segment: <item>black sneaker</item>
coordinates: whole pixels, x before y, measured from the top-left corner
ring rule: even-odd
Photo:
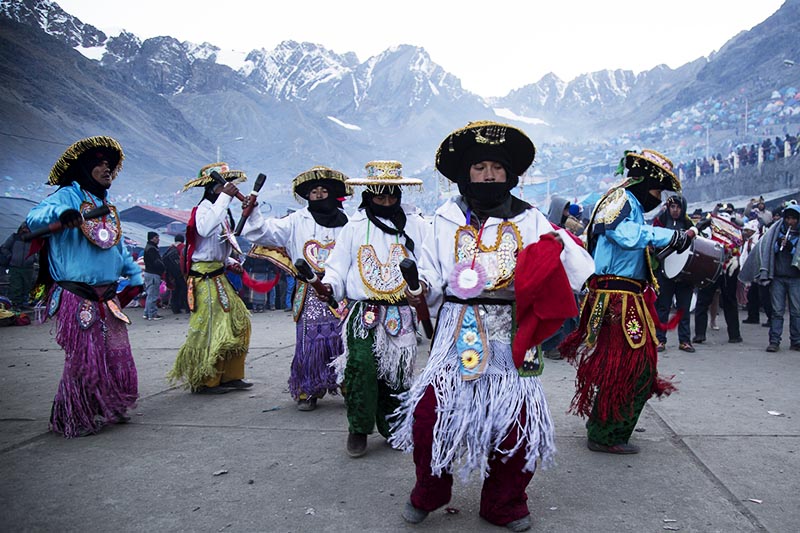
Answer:
[[[367,448],[367,435],[360,433],[349,433],[347,441],[347,452],[350,457],[357,458],[365,455]]]
[[[692,340],[693,343],[698,344],[702,344],[704,341],[705,343],[706,338],[705,336],[695,336]]]
[[[159,320],[163,319],[164,317],[160,315],[156,315],[154,316],[149,318],[148,320],[156,321]]]
[[[734,338],[730,338],[728,341],[728,343],[742,343],[743,341],[742,337],[736,337]]]
[[[766,348],[766,352],[774,353],[779,351],[779,345],[774,343],[770,343]]]
[[[242,390],[251,388],[253,385],[252,383],[246,382],[240,379],[235,379],[237,380],[233,380],[225,382],[221,382],[219,386],[220,387],[229,389]]]
[[[219,386],[216,387],[200,386],[193,392],[197,394],[208,395],[215,395],[226,394],[233,389],[228,388],[224,388]]]
[[[530,514],[526,516],[508,523],[505,527],[509,530],[513,532],[522,532],[527,531],[531,529],[531,521]]]

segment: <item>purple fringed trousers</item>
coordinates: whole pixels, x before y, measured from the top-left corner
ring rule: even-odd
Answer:
[[[335,371],[329,364],[344,351],[339,319],[333,315],[327,305],[312,294],[307,294],[302,313],[296,323],[296,348],[291,367],[289,382],[289,388],[293,398],[298,401],[302,394],[308,397],[323,397],[326,392],[335,393],[338,388]]]
[[[138,380],[125,323],[113,316],[104,303],[88,301],[64,289],[61,295],[61,303],[56,315],[57,325],[56,341],[65,350],[65,362],[62,377],[53,403],[49,428],[69,439],[97,432],[104,424],[122,421],[126,411],[134,406],[138,395]],[[80,317],[82,312],[84,320],[82,325]]]

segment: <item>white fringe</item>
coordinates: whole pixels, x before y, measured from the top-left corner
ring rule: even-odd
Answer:
[[[373,346],[373,352],[377,360],[377,378],[387,382],[394,389],[407,389],[411,386],[417,351],[416,332],[414,325],[415,318],[413,313],[410,318],[411,323],[407,324],[409,316],[401,312],[402,328],[401,334],[395,337],[388,334],[383,324],[385,310],[382,306],[378,319],[379,323],[375,327],[375,338]],[[343,352],[329,364],[336,372],[337,384],[341,385],[344,380],[349,351],[347,340],[348,331],[351,327],[355,338],[366,339],[370,331],[364,327],[361,318],[364,303],[356,302],[350,310],[341,330],[344,347]]]
[[[488,458],[493,452],[511,456],[524,445],[526,459],[525,470],[534,473],[538,459],[546,467],[552,464],[555,453],[554,427],[539,377],[520,377],[513,363],[510,344],[490,340],[492,357],[483,376],[473,381],[463,381],[459,369],[459,358],[453,338],[459,326],[457,322],[461,305],[447,302],[442,309],[437,327],[437,337],[426,366],[410,391],[400,396],[402,404],[392,417],[395,421],[390,444],[409,453],[413,448],[413,412],[429,385],[433,385],[437,400],[437,418],[434,428],[434,439],[431,470],[437,476],[444,472],[458,474],[465,482],[473,472],[479,471],[484,479],[489,473]],[[513,430],[517,435],[517,444],[511,449],[503,449],[500,444]],[[528,419],[520,424],[519,417],[524,406]]]

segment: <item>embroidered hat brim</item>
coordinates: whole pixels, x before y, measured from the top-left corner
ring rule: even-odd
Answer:
[[[346,180],[346,184],[350,186],[366,186],[367,189],[377,194],[381,194],[385,188],[399,186],[409,186],[421,188],[423,184],[422,180],[417,178],[408,178],[402,176],[402,164],[397,161],[385,160],[387,161],[372,161],[366,164],[367,176],[362,178],[351,178]]]
[[[641,153],[631,152],[626,153],[625,158],[625,166],[628,170],[627,177],[632,178],[642,177],[652,179],[663,189],[681,193],[681,187],[680,181],[674,173],[672,162],[664,155],[652,150],[644,149]]]
[[[535,146],[531,140],[525,133],[513,126],[492,121],[471,122],[466,126],[450,133],[441,143],[436,154],[436,169],[454,183],[470,177],[463,175],[464,159],[475,147],[482,145],[501,148],[510,160],[509,164],[511,172],[517,177],[525,173],[535,159]]]
[[[325,187],[329,195],[339,198],[353,195],[352,188],[346,184],[348,177],[341,172],[322,166],[316,166],[295,177],[292,183],[293,191],[298,201],[307,200],[311,190],[319,186]]]
[[[73,179],[69,177],[70,168],[78,161],[79,157],[88,151],[100,148],[110,150],[116,153],[117,157],[116,163],[109,161],[113,166],[112,171],[112,178],[113,180],[121,169],[124,156],[121,146],[115,139],[105,136],[95,136],[80,140],[71,145],[60,157],[51,169],[48,180],[48,184],[53,185],[62,185],[70,183]]]
[[[227,182],[240,183],[246,181],[247,177],[244,171],[238,170],[230,170],[226,162],[217,162],[205,166],[198,172],[198,176],[188,181],[181,190],[186,191],[190,188],[204,186],[213,181],[211,174],[214,171],[218,172]]]

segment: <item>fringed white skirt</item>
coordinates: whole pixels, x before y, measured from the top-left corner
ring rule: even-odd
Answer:
[[[489,305],[481,306],[484,325],[491,348],[491,357],[482,376],[472,381],[463,381],[459,367],[460,356],[455,345],[455,336],[460,327],[458,320],[463,304],[445,303],[439,315],[436,335],[427,365],[407,393],[401,395],[402,404],[394,414],[393,434],[390,444],[409,453],[413,448],[413,413],[428,387],[433,386],[437,402],[437,418],[434,428],[431,470],[437,477],[443,472],[457,474],[466,481],[475,470],[484,478],[488,475],[488,462],[490,455],[496,453],[511,456],[524,447],[526,471],[533,472],[539,459],[547,467],[556,453],[553,423],[539,377],[520,377],[512,359],[510,339],[510,306]],[[501,444],[511,432],[516,432],[516,443],[512,449],[504,449]],[[525,419],[519,420],[524,407]]]

